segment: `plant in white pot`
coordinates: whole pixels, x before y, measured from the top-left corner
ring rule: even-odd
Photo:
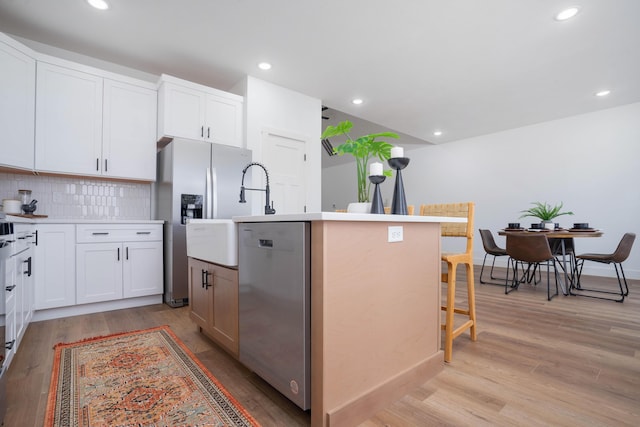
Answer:
[[[561,201],[559,205],[551,206],[550,204],[538,202],[532,202],[534,207],[520,212],[524,213],[519,218],[530,217],[540,218],[543,228],[553,229],[554,225],[553,220],[557,217],[564,215],[573,215],[573,212],[569,211],[565,212],[561,212],[563,205]]]
[[[368,179],[368,163],[372,158],[376,158],[385,163],[390,157],[392,145],[379,138],[398,138],[398,134],[391,132],[384,132],[373,134],[364,135],[354,139],[349,134],[353,126],[349,120],[341,122],[335,126],[329,125],[322,134],[321,139],[326,139],[343,135],[347,138],[345,142],[334,147],[334,152],[340,155],[350,154],[355,158],[356,163],[358,198],[358,202],[367,204],[370,200],[370,188],[371,184]],[[383,175],[391,176],[392,170],[385,170]]]

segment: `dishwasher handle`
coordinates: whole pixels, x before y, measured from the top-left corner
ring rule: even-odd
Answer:
[[[273,248],[273,240],[271,239],[259,239],[259,247],[262,248],[269,248],[269,249]]]

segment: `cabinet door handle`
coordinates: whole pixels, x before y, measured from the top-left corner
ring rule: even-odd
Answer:
[[[128,247],[126,247],[126,251],[125,256],[127,261],[129,258],[129,254]]]
[[[39,245],[38,244],[38,230],[36,230],[34,234],[35,234],[35,246]]]
[[[210,127],[208,127],[207,136],[208,140],[210,137]]]
[[[209,275],[210,275],[214,276],[212,277],[215,281],[215,276],[210,272],[207,271],[206,273],[207,279],[205,285],[205,289],[209,289],[208,288],[213,286],[213,284],[210,284],[209,281]]]
[[[29,277],[31,276],[32,272],[32,257],[30,257],[26,260],[22,262],[27,264],[27,271],[23,272],[23,274],[25,274]]]
[[[204,269],[202,269],[202,287],[206,289],[207,289],[213,285],[209,284],[209,276],[211,273]]]
[[[5,342],[5,347],[7,350],[11,350],[13,347],[15,343],[15,339],[9,342]]]
[[[109,171],[108,170],[108,159],[105,159],[105,172]]]
[[[140,231],[136,232],[137,235],[148,235],[152,233],[149,231],[144,231],[146,232]]]
[[[109,235],[109,232],[92,232],[92,235]]]
[[[99,158],[96,158],[96,171],[99,171]]]
[[[120,248],[117,248],[117,261],[120,261]]]
[[[204,137],[204,126],[201,126],[201,137]]]
[[[7,292],[11,292],[16,286],[15,283],[14,285],[6,286],[5,289]]]

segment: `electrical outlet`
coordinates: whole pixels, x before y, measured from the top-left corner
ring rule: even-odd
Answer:
[[[388,242],[399,242],[403,241],[403,227],[401,226],[389,226],[388,229]]]

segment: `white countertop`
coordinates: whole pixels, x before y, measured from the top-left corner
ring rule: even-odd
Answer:
[[[375,214],[341,213],[343,212],[317,212],[315,213],[283,214],[251,216],[235,216],[232,218],[234,222],[244,223],[253,222],[289,222],[312,221],[358,221],[381,222],[411,222],[434,223],[452,222],[461,223],[466,223],[468,219],[459,217],[441,217],[431,216],[409,215]]]

